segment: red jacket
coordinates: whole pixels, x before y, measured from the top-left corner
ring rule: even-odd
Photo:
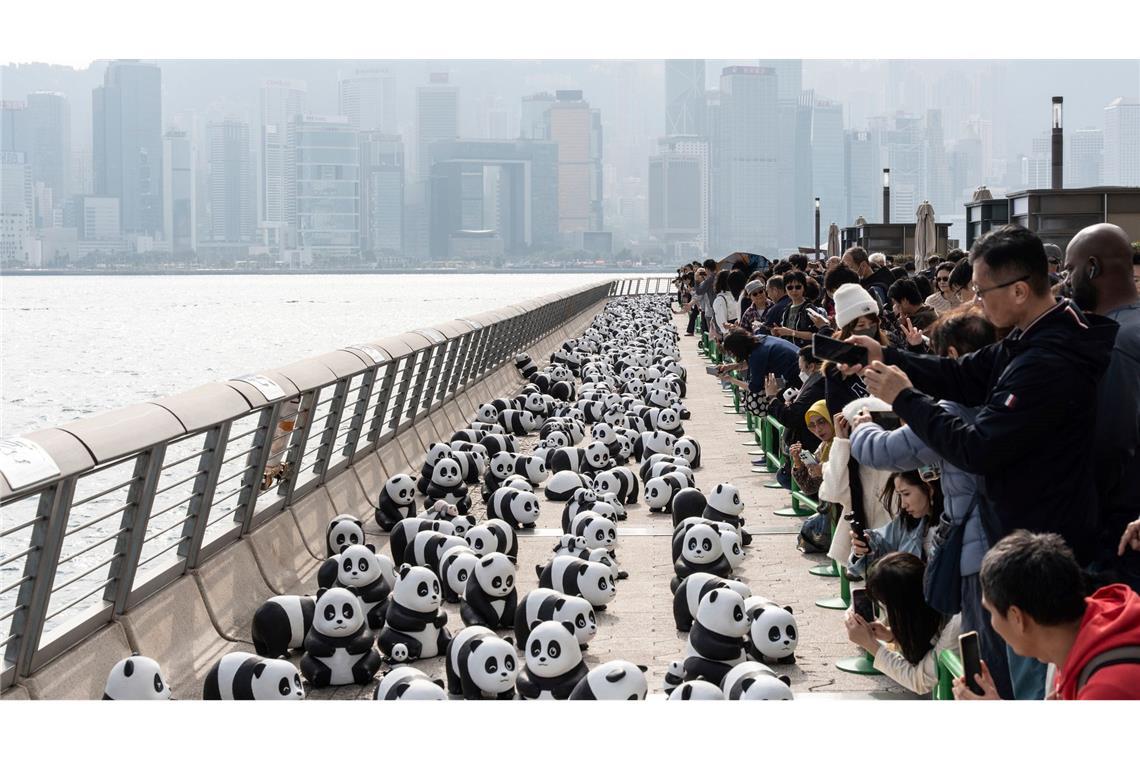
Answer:
[[[1087,608],[1081,622],[1077,637],[1063,666],[1058,669],[1055,682],[1056,698],[1067,700],[1094,700],[1101,699],[1124,700],[1140,700],[1140,663],[1107,665],[1097,670],[1078,693],[1077,687],[1080,674],[1085,665],[1098,654],[1122,646],[1140,646],[1140,597],[1125,584],[1113,584],[1099,589],[1086,599]]]

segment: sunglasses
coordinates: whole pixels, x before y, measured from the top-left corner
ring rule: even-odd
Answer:
[[[937,277],[935,282],[949,282],[949,277]]]
[[[802,290],[804,286],[797,284],[790,284],[785,287],[786,290]]]

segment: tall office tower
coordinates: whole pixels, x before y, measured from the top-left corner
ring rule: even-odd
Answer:
[[[27,154],[31,153],[33,140],[31,118],[26,103],[19,101],[8,100],[0,102],[0,152],[11,153],[15,152]],[[31,163],[26,156],[21,158],[21,162]]]
[[[926,113],[926,124],[925,145],[926,149],[925,172],[926,188],[923,199],[930,202],[937,215],[957,214],[958,210],[950,185],[949,165],[946,154],[941,111],[937,109],[928,109]]]
[[[209,157],[210,236],[213,241],[236,243],[252,241],[256,224],[256,211],[249,139],[249,124],[235,119],[227,119],[221,122],[210,123],[208,127]]]
[[[723,256],[724,246],[722,239],[723,224],[721,224],[724,186],[723,177],[723,143],[721,131],[721,94],[719,90],[706,91],[706,128],[709,145],[709,256]]]
[[[1069,146],[1065,156],[1064,170],[1065,174],[1065,187],[1080,188],[1101,186],[1103,180],[1104,134],[1101,129],[1086,128],[1068,132]]]
[[[103,86],[93,89],[93,153],[96,196],[120,198],[121,218],[124,232],[160,236],[163,226],[163,190],[161,108],[161,71],[157,66],[133,60],[116,60],[107,65]]]
[[[274,231],[274,237],[291,247],[295,244],[296,216],[296,147],[293,132],[297,118],[305,109],[306,83],[281,80],[272,80],[264,83],[261,90],[260,113],[261,118],[260,133],[261,148],[258,190],[261,221]]]
[[[164,137],[164,164],[166,168],[164,194],[164,239],[170,243],[172,254],[177,255],[195,252],[197,248],[197,210],[195,184],[196,174],[195,170],[196,152],[187,132],[180,130],[169,130]]]
[[[720,239],[727,249],[763,254],[774,254],[778,247],[777,153],[778,125],[776,75],[772,68],[736,66],[723,69],[720,81],[721,102],[720,107],[721,179]]]
[[[590,114],[590,157],[591,163],[590,186],[590,231],[602,231],[604,227],[604,215],[603,132],[601,114],[599,109],[591,109]]]
[[[1120,97],[1114,100],[1104,109],[1105,118],[1104,137],[1104,183],[1109,186],[1140,186],[1140,99]]]
[[[359,134],[361,203],[360,228],[362,250],[391,256],[402,254],[404,231],[405,157],[402,139],[399,135],[387,135],[377,131],[366,131]]]
[[[358,69],[351,75],[339,80],[339,114],[346,116],[353,127],[361,131],[380,131],[387,134],[395,134],[397,129],[396,108],[396,81],[394,75],[383,69]]]
[[[884,137],[888,162],[883,166],[890,168],[891,220],[896,222],[913,221],[919,204],[924,200],[925,190],[925,130],[922,118],[900,112],[894,115],[892,127],[887,130]]]
[[[1051,187],[1051,136],[1046,132],[1032,139],[1031,155],[1022,155],[1020,159],[1021,185],[1022,189],[1047,189]]]
[[[975,116],[968,119],[965,126],[965,134],[969,137],[975,137],[979,140],[981,147],[981,174],[974,178],[974,187],[984,184],[997,174],[996,170],[992,121]]]
[[[554,94],[545,92],[522,97],[521,113],[520,134],[521,139],[544,140],[550,139],[547,133],[547,113],[555,101]]]
[[[881,197],[881,163],[878,140],[872,132],[864,130],[848,130],[845,134],[846,147],[845,156],[845,183],[849,225],[860,217],[871,223],[881,221],[882,202]],[[829,223],[821,221],[822,230],[826,230]],[[821,239],[825,236],[826,232],[821,231]]]
[[[813,197],[820,197],[821,228],[826,231],[832,221],[842,228],[849,223],[846,201],[843,110],[842,104],[830,100],[814,99],[812,107],[812,130],[811,134],[812,156]],[[821,232],[821,237],[825,239],[826,232]]]
[[[709,207],[708,140],[697,136],[671,136],[659,140],[659,154],[649,159],[649,226],[651,236],[663,242],[673,244],[688,244],[686,258],[703,258],[708,255]]]
[[[665,135],[706,135],[705,115],[706,111],[705,96],[705,61],[701,59],[673,59],[665,61]]]
[[[983,149],[981,140],[967,131],[967,136],[954,142],[952,150],[948,153],[948,162],[953,211],[960,214],[961,204],[972,197],[973,190],[985,183],[983,168]]]
[[[758,66],[775,69],[777,78],[777,96],[780,101],[799,101],[802,89],[802,59],[763,59],[758,61]]]
[[[424,182],[429,178],[431,165],[431,144],[437,141],[458,139],[458,87],[449,84],[448,73],[430,73],[429,85],[417,87],[417,177]]]
[[[357,133],[345,117],[300,115],[295,120],[297,186],[296,190],[298,246],[312,256],[314,263],[341,263],[355,259],[360,253],[359,196],[359,149]]]
[[[547,112],[547,130],[550,140],[558,145],[558,187],[559,231],[563,233],[593,230],[595,215],[591,205],[595,158],[591,149],[593,122],[589,103],[583,99],[581,90],[558,90],[556,99]]]
[[[27,95],[27,109],[31,130],[30,162],[32,166],[33,183],[42,183],[51,190],[56,202],[61,204],[70,193],[71,151],[71,121],[70,106],[66,96],[57,92],[34,92]]]
[[[32,263],[34,204],[31,164],[26,163],[26,153],[14,151],[0,151],[0,265],[15,265],[26,266]]]

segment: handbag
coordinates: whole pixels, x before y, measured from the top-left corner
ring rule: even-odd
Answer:
[[[970,506],[960,522],[953,522],[943,515],[935,529],[923,577],[923,595],[929,606],[949,617],[961,611],[961,582],[960,565],[964,539],[965,526],[980,500],[979,494],[975,494]]]
[[[766,396],[762,393],[754,393],[744,389],[743,396],[744,407],[748,414],[758,418],[763,417],[767,415],[768,403]]]

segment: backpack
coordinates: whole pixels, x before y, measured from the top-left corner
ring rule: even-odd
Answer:
[[[1140,645],[1125,645],[1107,650],[1095,656],[1083,667],[1078,676],[1076,693],[1079,694],[1086,684],[1096,672],[1102,668],[1120,664],[1140,664]]]

